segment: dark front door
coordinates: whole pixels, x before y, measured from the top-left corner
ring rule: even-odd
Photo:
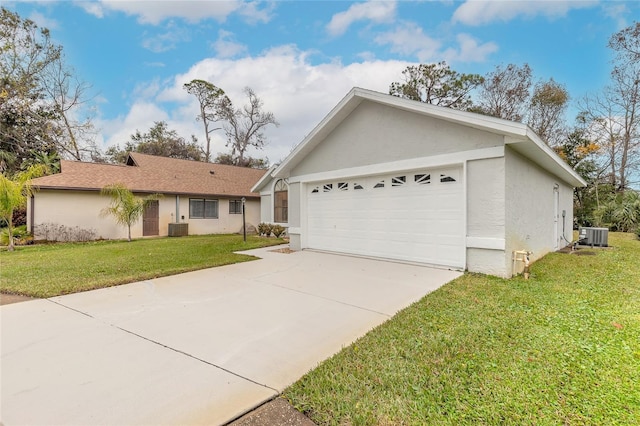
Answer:
[[[159,235],[159,201],[150,201],[145,207],[143,214],[143,236],[155,236]]]

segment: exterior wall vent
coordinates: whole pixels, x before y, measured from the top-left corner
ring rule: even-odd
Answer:
[[[595,246],[604,247],[608,247],[608,228],[581,227],[579,230],[579,244],[593,247]]]

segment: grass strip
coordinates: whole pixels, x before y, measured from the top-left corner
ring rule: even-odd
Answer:
[[[131,242],[121,241],[101,241],[85,243],[61,243],[18,247],[15,252],[0,251],[0,291],[9,294],[18,294],[35,297],[49,297],[100,288],[212,267],[252,260],[256,257],[233,252],[284,243],[282,239],[268,239],[248,235],[246,244],[240,235],[208,235],[170,238],[139,239]]]
[[[508,280],[476,274],[467,274],[423,298],[319,366],[285,391],[284,395],[294,406],[320,425],[499,425],[508,424],[531,425],[623,425],[640,424],[640,242],[633,234],[613,234],[609,235],[613,248],[595,250],[592,256],[552,253],[532,265],[532,279],[515,278]]]

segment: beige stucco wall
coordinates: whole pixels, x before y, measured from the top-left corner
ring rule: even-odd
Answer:
[[[530,260],[539,259],[547,253],[568,244],[562,237],[562,209],[566,212],[564,237],[571,242],[572,236],[573,212],[573,188],[535,165],[507,147],[505,152],[506,168],[506,252],[510,262],[513,250],[526,250],[534,252]],[[558,242],[554,241],[554,185],[558,185],[559,201]]]
[[[36,227],[36,238],[45,238],[37,233],[39,224],[52,223],[62,225],[71,228],[77,227],[82,229],[95,230],[96,238],[113,239],[127,238],[127,230],[125,226],[117,225],[114,219],[110,216],[102,216],[101,211],[109,205],[109,198],[96,192],[42,190],[35,193],[33,201],[35,208],[33,213],[34,223]],[[189,219],[189,196],[166,195],[159,200],[159,236],[168,236],[168,224],[176,219],[176,198],[179,199],[179,216],[185,216],[181,223],[189,223],[189,235],[241,232],[242,227],[242,214],[229,214],[229,199],[218,199],[219,219]],[[246,200],[246,223],[257,227],[260,217],[260,202],[256,199]],[[142,237],[142,219],[131,228],[133,238]],[[28,225],[31,230],[31,202],[28,202]]]
[[[414,113],[370,102],[365,100],[315,148],[291,173],[292,177],[306,174],[422,157],[454,153],[461,151],[500,146],[503,142],[502,136]]]

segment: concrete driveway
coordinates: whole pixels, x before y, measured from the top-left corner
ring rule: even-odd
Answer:
[[[419,266],[313,252],[280,253],[268,248],[246,252],[263,258],[257,261],[204,270],[99,290],[1,306],[0,421],[3,425],[93,425],[223,424],[272,398],[319,363],[415,301],[461,274],[457,272]]]

